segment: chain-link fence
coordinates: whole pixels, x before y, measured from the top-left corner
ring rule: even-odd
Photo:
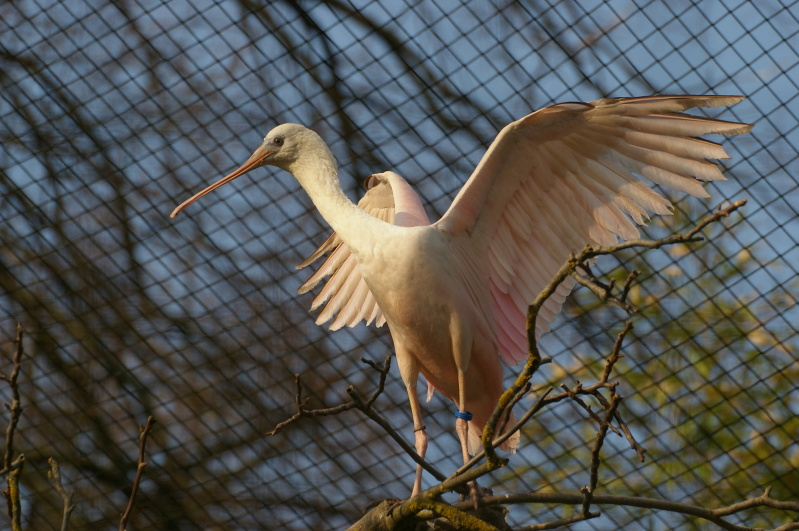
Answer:
[[[710,184],[711,200],[680,200],[675,217],[653,221],[650,236],[678,230],[726,200],[749,198],[745,213],[708,232],[707,244],[625,255],[599,263],[608,275],[622,277],[634,267],[645,272],[630,296],[642,310],[617,371],[629,425],[649,455],[642,465],[624,440],[609,439],[603,454],[601,492],[645,496],[714,507],[740,501],[772,485],[774,498],[796,500],[799,485],[797,327],[799,84],[799,4],[790,0],[460,2],[447,0],[398,2],[328,2],[15,0],[0,4],[0,168],[0,286],[0,328],[5,340],[2,372],[10,371],[11,340],[18,320],[29,334],[21,378],[23,411],[14,446],[27,457],[22,477],[23,523],[28,530],[57,528],[62,502],[46,479],[47,457],[57,458],[67,487],[76,491],[75,529],[114,525],[127,502],[136,467],[138,426],[151,414],[159,420],[148,443],[148,462],[130,526],[137,529],[335,529],[353,523],[370,500],[409,494],[414,464],[378,426],[356,412],[299,421],[273,437],[265,434],[295,412],[295,373],[300,373],[309,408],[342,403],[349,383],[368,393],[377,377],[358,357],[380,362],[392,350],[388,330],[361,326],[332,333],[315,325],[307,310],[312,296],[295,293],[308,274],[293,269],[329,232],[289,174],[263,169],[230,185],[173,221],[167,215],[176,204],[244,161],[269,129],[282,122],[304,123],[320,133],[338,158],[346,191],[355,198],[366,175],[391,168],[407,178],[422,196],[432,219],[444,211],[502,124],[554,102],[661,93],[743,94],[748,100],[710,116],[756,124],[752,134],[727,140],[726,182]],[[520,453],[486,485],[498,492],[577,492],[586,482],[593,427],[574,404],[562,403],[526,428]],[[555,361],[536,376],[534,389],[596,378],[625,317],[617,309],[598,307],[594,295],[578,289],[541,348]],[[630,507],[601,507],[602,516],[575,529],[651,529],[704,528],[691,517]],[[447,473],[461,460],[449,402],[439,396],[424,406],[432,462]],[[394,369],[376,406],[408,440],[414,440],[404,387]],[[513,509],[508,520],[517,526],[560,515],[558,506]],[[749,512],[737,519],[753,526],[775,526],[792,520],[783,513]]]

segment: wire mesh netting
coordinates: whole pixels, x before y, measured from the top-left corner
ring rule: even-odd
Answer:
[[[350,384],[366,393],[376,388],[377,374],[358,361],[361,356],[379,363],[393,350],[387,329],[361,326],[333,332],[317,326],[307,310],[313,295],[295,295],[308,273],[293,270],[330,231],[288,173],[262,169],[223,188],[174,221],[167,217],[176,204],[244,161],[274,124],[303,123],[320,133],[337,157],[346,193],[357,198],[362,180],[375,171],[394,170],[413,183],[433,220],[443,213],[502,125],[553,102],[672,93],[744,94],[746,101],[707,116],[756,124],[752,134],[726,140],[725,182],[710,184],[711,200],[678,200],[674,217],[655,219],[645,233],[655,237],[679,230],[727,200],[749,199],[745,212],[706,232],[706,244],[608,257],[598,265],[607,277],[623,279],[633,267],[644,272],[630,296],[641,310],[617,371],[629,426],[649,454],[641,464],[624,439],[607,439],[599,487],[605,493],[644,496],[714,507],[735,503],[773,486],[772,497],[795,500],[799,481],[797,327],[799,84],[799,5],[789,0],[459,2],[444,0],[399,2],[83,1],[18,0],[1,4],[0,209],[0,325],[8,354],[17,321],[29,334],[21,378],[23,411],[14,446],[27,457],[22,477],[24,527],[31,529],[59,528],[62,501],[47,481],[48,457],[55,457],[78,504],[71,521],[79,530],[119,520],[135,476],[138,426],[151,414],[159,421],[148,444],[148,461],[130,529],[337,529],[354,522],[371,500],[409,494],[414,464],[378,426],[356,412],[299,421],[272,437],[265,434],[296,411],[294,374],[300,374],[309,408],[343,403]],[[594,427],[574,404],[564,403],[541,414],[523,433],[523,449],[485,485],[497,492],[577,492],[586,482]],[[549,386],[596,380],[626,315],[578,288],[541,348],[554,361],[535,376],[534,395]],[[602,516],[575,529],[691,529],[703,526],[691,517],[630,507],[601,507]],[[444,471],[455,471],[461,458],[449,401],[437,395],[424,408],[432,462]],[[404,386],[393,368],[377,409],[411,442],[414,436]],[[570,507],[536,506],[511,509],[508,522],[518,526],[555,518]],[[746,512],[738,523],[771,527],[792,521],[790,514]],[[10,371],[10,354],[0,371]]]

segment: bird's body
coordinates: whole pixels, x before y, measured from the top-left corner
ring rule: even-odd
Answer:
[[[565,103],[539,110],[503,128],[443,218],[431,225],[417,195],[402,178],[391,172],[373,175],[367,182],[367,193],[357,206],[346,197],[339,183],[335,160],[323,140],[315,132],[294,123],[276,127],[242,167],[178,206],[172,216],[207,193],[258,166],[274,165],[293,173],[319,211],[335,232],[300,268],[331,252],[323,264],[299,289],[302,294],[330,277],[314,300],[313,309],[325,304],[316,321],[320,324],[332,320],[331,329],[363,322],[389,325],[402,378],[407,388],[413,416],[417,452],[423,456],[428,447],[417,395],[417,377],[421,371],[428,383],[429,396],[435,388],[453,401],[461,413],[456,423],[464,459],[479,448],[479,436],[503,389],[500,357],[511,364],[527,358],[526,308],[570,254],[588,244],[605,245],[639,236],[635,225],[644,223],[650,213],[668,214],[672,205],[637,177],[642,176],[658,184],[701,197],[708,196],[698,181],[724,179],[711,158],[727,158],[722,146],[697,138],[706,134],[740,134],[752,126],[682,114],[684,109],[734,104],[742,98],[723,96],[659,96],[646,98],[607,99],[589,103]],[[566,282],[542,307],[536,333],[540,336],[555,318],[572,285]],[[520,444],[518,432],[501,445],[511,452]],[[421,490],[421,472],[418,468],[413,493]]]
[[[416,374],[421,372],[429,384],[449,398],[463,410],[473,414],[469,432],[472,436],[469,447],[471,454],[477,451],[479,442],[477,438],[503,390],[501,361],[497,353],[489,318],[479,308],[479,301],[489,301],[489,292],[475,292],[454,251],[451,238],[433,225],[406,228],[397,238],[377,244],[370,256],[360,256],[358,262],[365,280],[384,315],[391,332],[403,381],[415,384]],[[459,404],[458,366],[464,370],[465,403]],[[516,435],[505,449],[514,449],[519,442]],[[415,388],[409,391],[415,396]]]
[[[480,280],[489,274],[479,264],[461,255],[457,243],[465,238],[448,233],[437,224],[431,225],[417,196],[402,178],[391,172],[373,176],[373,187],[389,187],[395,214],[394,224],[370,215],[347,199],[341,190],[335,170],[324,164],[327,172],[321,173],[311,166],[293,164],[287,168],[308,191],[312,200],[357,262],[357,273],[352,279],[362,279],[390,329],[402,378],[406,385],[414,412],[419,410],[416,387],[419,371],[424,375],[431,389],[436,389],[455,402],[461,411],[472,413],[469,448],[473,454],[479,446],[479,436],[502,391],[502,370],[491,325],[488,285]],[[295,124],[286,124],[275,129],[277,135],[306,136],[305,145],[317,162],[328,149],[321,138],[310,130]],[[337,305],[339,316],[357,315],[364,307],[356,293],[358,287],[336,291],[344,300]],[[517,447],[519,438],[517,433],[501,448],[512,451]],[[317,281],[325,276],[324,266],[315,276]],[[421,428],[420,413],[415,413],[419,418],[416,428]],[[321,297],[336,297],[323,291]],[[348,276],[353,270],[344,269]]]

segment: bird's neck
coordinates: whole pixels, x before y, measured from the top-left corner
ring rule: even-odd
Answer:
[[[373,249],[376,242],[376,235],[386,228],[384,222],[368,214],[351,201],[343,191],[338,178],[335,162],[331,163],[325,160],[317,160],[310,164],[301,164],[291,168],[290,170],[306,191],[321,215],[339,236],[350,248],[352,252],[358,255],[367,250]]]

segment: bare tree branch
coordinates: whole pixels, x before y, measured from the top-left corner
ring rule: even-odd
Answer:
[[[18,380],[21,370],[21,361],[24,354],[23,338],[24,332],[22,325],[18,323],[14,341],[16,347],[13,359],[13,368],[10,376],[1,373],[0,378],[8,383],[11,389],[12,397],[11,405],[6,404],[6,408],[10,411],[11,415],[6,433],[3,474],[7,474],[7,481],[8,487],[4,492],[13,531],[21,531],[21,506],[19,484],[19,480],[25,460],[25,454],[21,454],[14,460],[14,439],[15,431],[22,413],[21,401]]]
[[[334,406],[326,408],[310,409],[305,409],[308,399],[303,399],[302,394],[302,386],[301,379],[299,374],[295,374],[295,381],[297,392],[295,396],[295,402],[297,406],[297,411],[289,418],[277,424],[273,430],[266,434],[272,436],[276,435],[278,432],[302,418],[308,417],[327,416],[333,415],[356,408],[360,409],[359,405],[370,410],[372,405],[379,395],[384,391],[385,383],[390,366],[392,354],[386,356],[382,369],[369,359],[361,358],[361,362],[368,365],[380,374],[378,385],[372,395],[368,400],[357,403],[353,400]]]
[[[24,330],[20,322],[18,324],[15,338],[13,341],[16,346],[15,353],[13,359],[13,368],[10,376],[4,374],[0,374],[0,379],[7,382],[11,388],[12,396],[12,401],[10,405],[6,403],[6,408],[10,411],[11,417],[6,430],[5,451],[3,464],[4,466],[2,473],[4,474],[11,470],[14,450],[14,434],[22,412],[18,382],[18,378],[21,370],[21,360],[24,353],[23,340]]]
[[[599,516],[599,513],[591,513],[587,518],[585,514],[581,513],[574,516],[551,521],[539,524],[534,524],[520,528],[518,531],[540,531],[559,528],[567,525]]]
[[[415,448],[408,443],[390,424],[387,420],[377,413],[372,407],[379,395],[383,393],[388,372],[390,368],[392,355],[388,354],[385,359],[382,368],[372,361],[361,357],[362,362],[377,371],[380,375],[378,385],[369,398],[364,400],[352,384],[346,389],[351,400],[338,405],[327,408],[313,409],[305,409],[307,399],[302,398],[302,386],[299,374],[295,374],[297,393],[294,399],[298,409],[291,417],[279,423],[268,435],[273,436],[286,427],[302,418],[334,415],[353,409],[359,410],[376,423],[418,464],[440,481],[445,480],[446,476],[417,454]]]
[[[148,464],[145,460],[145,450],[146,442],[152,428],[156,421],[152,416],[149,416],[145,426],[139,426],[139,439],[140,443],[136,476],[132,488],[128,504],[120,520],[119,530],[124,531],[127,529],[128,521],[131,516],[136,497],[141,481],[144,469]]]
[[[684,503],[640,497],[609,495],[596,495],[591,499],[594,505],[612,505],[631,506],[689,515],[701,518],[717,525],[723,529],[734,531],[758,531],[755,528],[733,524],[723,518],[755,507],[763,507],[794,512],[799,519],[799,502],[788,502],[772,499],[769,494],[771,489],[767,488],[763,495],[740,502],[732,505],[711,509]],[[537,503],[552,505],[582,505],[585,497],[581,494],[535,493],[521,493],[498,496],[489,496],[482,499],[481,505],[499,504],[504,505]],[[770,531],[786,531],[799,529],[799,522],[781,525]],[[461,502],[452,505],[460,510],[468,510],[471,502]],[[544,529],[546,528],[526,527],[524,529]]]
[[[553,295],[562,282],[579,268],[585,271],[590,271],[589,261],[599,256],[618,252],[625,249],[638,247],[654,249],[673,244],[703,241],[702,237],[696,235],[708,225],[726,218],[733,212],[746,204],[746,200],[739,200],[723,208],[719,207],[715,212],[702,220],[686,233],[677,234],[655,240],[646,240],[638,239],[626,241],[613,246],[594,248],[588,245],[576,255],[572,255],[561,267],[548,284],[530,305],[528,309],[526,326],[528,337],[528,359],[514,382],[501,396],[495,409],[485,426],[482,437],[488,461],[494,468],[498,468],[498,457],[492,444],[499,421],[516,396],[521,392],[544,361],[540,354],[535,335],[537,321],[539,312],[544,303]],[[604,298],[608,298],[606,289],[609,285],[595,285],[592,290]],[[622,293],[626,298],[631,280],[629,276]],[[619,304],[626,304],[622,299],[618,299]],[[583,279],[586,283],[591,283],[591,279]]]
[[[595,493],[598,482],[598,473],[601,460],[600,453],[612,421],[616,414],[617,409],[622,399],[621,395],[616,394],[614,390],[611,390],[611,400],[606,412],[606,416],[597,432],[595,445],[592,451],[590,470],[590,482],[588,487],[584,491],[583,515],[587,515],[592,497]]]
[[[618,297],[613,295],[615,284],[615,279],[611,279],[610,283],[605,283],[599,280],[594,274],[589,264],[585,262],[578,264],[577,269],[581,270],[585,276],[579,274],[575,271],[571,273],[571,277],[575,279],[578,283],[592,291],[600,300],[614,304],[631,315],[639,310],[625,300],[629,292],[629,288],[632,284],[633,280],[640,275],[640,271],[634,270],[628,275],[621,293]]]
[[[60,531],[67,531],[69,519],[76,506],[72,503],[74,491],[68,492],[64,489],[58,463],[54,458],[50,457],[48,461],[50,465],[50,469],[47,474],[48,479],[62,499],[63,505],[63,511]]]
[[[447,477],[419,455],[416,451],[390,424],[387,420],[376,412],[360,396],[357,390],[352,385],[346,390],[350,396],[355,407],[380,426],[413,460],[441,482]]]

